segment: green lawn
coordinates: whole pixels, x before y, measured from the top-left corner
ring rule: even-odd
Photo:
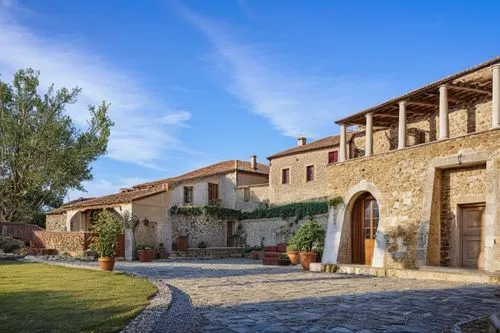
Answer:
[[[8,262],[0,262],[0,332],[115,332],[120,330],[148,304],[148,298],[157,290],[151,283],[144,279],[138,279],[122,274],[39,264]]]

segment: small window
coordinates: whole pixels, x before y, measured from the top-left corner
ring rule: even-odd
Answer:
[[[250,189],[248,188],[244,188],[244,201],[246,202],[250,201]]]
[[[312,165],[306,167],[306,181],[309,182],[314,181],[314,166]]]
[[[284,169],[282,169],[282,184],[289,184],[290,180],[289,177],[290,169],[288,168]]]
[[[337,163],[338,161],[338,151],[332,151],[328,153],[328,162],[329,164],[333,163]]]
[[[184,204],[192,204],[193,202],[193,187],[184,187]]]
[[[208,199],[210,204],[214,204],[219,198],[218,188],[218,184],[213,183],[209,183],[208,186]]]

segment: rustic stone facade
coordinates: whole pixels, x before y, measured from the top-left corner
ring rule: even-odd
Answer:
[[[499,181],[500,167],[500,129],[481,132],[377,154],[369,157],[357,158],[329,166],[328,171],[328,193],[333,196],[341,196],[344,200],[344,207],[332,218],[341,230],[342,237],[336,241],[330,253],[324,256],[325,260],[342,263],[349,263],[351,259],[351,243],[350,236],[352,207],[355,200],[362,193],[370,192],[378,202],[380,213],[380,218],[372,263],[373,267],[408,268],[441,262],[441,245],[435,243],[442,237],[443,229],[449,221],[449,212],[454,210],[459,199],[465,197],[472,202],[486,202],[484,253],[484,268],[489,271],[500,270],[497,240],[500,236],[500,185]],[[327,241],[333,241],[333,233],[328,231]],[[458,128],[468,128],[468,124],[461,124]],[[442,208],[447,212],[443,221]],[[374,136],[374,148],[379,145]],[[447,243],[443,242],[442,246],[448,250]],[[484,124],[479,119],[476,124]],[[453,238],[453,234],[447,236]],[[483,106],[475,109],[480,110]]]
[[[225,247],[227,244],[227,235],[228,221],[203,214],[199,215],[170,214],[170,220],[172,227],[172,242],[177,242],[179,236],[187,236],[188,238],[189,247],[193,248],[197,248],[202,241],[209,247]]]
[[[92,240],[95,235],[94,233],[86,232],[58,232],[38,231],[34,231],[37,246],[49,249],[56,249],[59,254],[67,254],[73,256],[82,256],[85,250],[90,247]]]
[[[47,214],[46,217],[46,230],[49,231],[66,231],[66,214],[64,213],[60,213],[56,214]]]

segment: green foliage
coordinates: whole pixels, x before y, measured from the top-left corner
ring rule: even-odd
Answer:
[[[298,249],[302,251],[311,252],[312,250],[321,251],[324,245],[325,232],[323,228],[316,220],[311,219],[303,224],[298,230],[289,242],[289,246],[294,246]]]
[[[334,208],[341,204],[343,204],[343,198],[340,196],[335,196],[337,197],[333,197],[328,200],[328,204],[330,207],[334,207]]]
[[[298,251],[298,249],[297,245],[296,245],[293,243],[289,243],[287,246],[287,251]]]
[[[242,212],[242,219],[254,219],[267,218],[282,217],[280,218],[296,217],[300,220],[304,217],[327,213],[328,211],[328,204],[325,202],[318,201],[314,202],[307,202],[295,203],[284,205],[271,207],[266,209],[258,209],[251,212]]]
[[[94,232],[98,233],[93,242],[91,247],[100,254],[101,257],[112,257],[115,255],[116,249],[118,242],[118,235],[122,233],[123,229],[123,225],[122,221],[116,218],[109,210],[104,210],[99,213],[94,221],[93,230]]]
[[[16,222],[29,222],[37,218],[37,214],[60,205],[67,191],[71,189],[83,190],[82,182],[92,180],[90,163],[106,152],[110,129],[113,124],[108,116],[108,105],[104,102],[97,107],[89,106],[90,118],[87,129],[83,132],[75,127],[71,119],[65,112],[67,105],[74,104],[81,89],[77,88],[70,90],[63,88],[56,91],[52,84],[42,96],[39,92],[39,72],[29,69],[18,71],[14,76],[12,84],[0,81],[0,220]]]

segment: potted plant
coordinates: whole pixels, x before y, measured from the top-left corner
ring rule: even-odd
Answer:
[[[154,251],[155,252],[153,247],[148,245],[141,245],[137,247],[137,256],[140,262],[149,262],[153,259],[154,255]]]
[[[290,265],[291,261],[286,253],[282,253],[284,254],[281,254],[277,261],[278,265],[281,266],[286,266]]]
[[[100,211],[94,220],[93,230],[96,234],[92,243],[91,248],[99,253],[100,258],[98,259],[100,268],[107,271],[112,271],[114,267],[116,250],[118,242],[118,236],[122,233],[123,229],[122,222],[118,219],[108,210]]]
[[[157,255],[158,259],[168,259],[169,255],[169,254],[164,247],[164,244],[162,243],[160,243],[158,249],[158,253]]]
[[[290,261],[292,265],[297,265],[299,262],[299,252],[296,245],[292,243],[289,243],[287,247],[287,254]]]
[[[325,233],[324,228],[316,221],[311,219],[300,227],[293,237],[291,241],[292,244],[296,245],[297,249],[301,251],[299,255],[302,266],[304,270],[309,270],[309,264],[316,261],[318,254],[319,253],[314,250],[318,248],[323,248]]]

